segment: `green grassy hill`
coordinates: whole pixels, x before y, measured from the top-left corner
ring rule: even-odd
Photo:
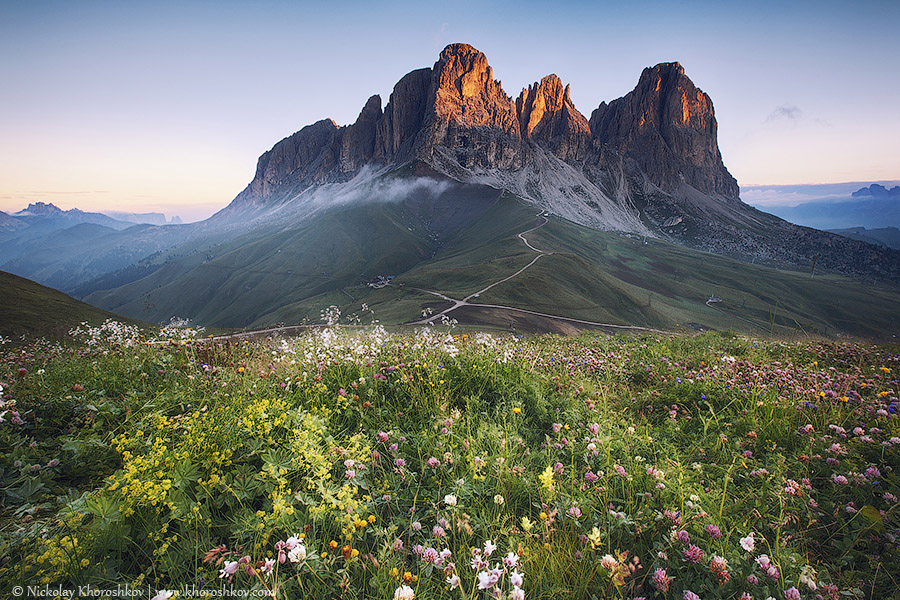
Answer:
[[[43,336],[54,338],[66,335],[69,330],[81,322],[99,324],[107,319],[126,320],[120,316],[74,299],[61,292],[41,285],[16,275],[0,271],[0,287],[4,299],[0,305],[0,336],[17,337],[25,334],[31,336]]]
[[[269,224],[219,245],[213,251],[176,254],[152,274],[127,285],[87,296],[89,302],[132,317],[157,322],[177,315],[208,326],[263,327],[278,323],[318,322],[321,309],[336,304],[345,315],[357,313],[365,302],[382,324],[403,323],[419,319],[426,308],[438,312],[451,305],[426,290],[461,299],[521,270],[539,255],[516,235],[544,223],[538,208],[508,193],[484,186],[454,185],[436,194],[426,191],[390,201],[383,198],[336,207],[292,227],[289,223]],[[726,329],[794,335],[848,335],[888,338],[900,330],[900,290],[892,287],[865,285],[844,277],[777,270],[754,265],[649,238],[590,229],[553,216],[547,223],[526,235],[531,245],[547,253],[522,274],[492,288],[471,302],[495,307],[467,306],[450,314],[462,323],[528,330],[557,330],[543,317],[497,308],[503,306],[586,321],[664,329]],[[375,289],[365,284],[378,276],[396,276],[389,286]]]

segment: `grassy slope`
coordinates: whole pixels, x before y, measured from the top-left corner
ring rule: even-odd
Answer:
[[[685,326],[777,333],[842,333],[883,338],[898,329],[899,291],[866,286],[843,277],[783,271],[753,265],[659,241],[584,228],[565,221],[553,220],[525,236],[535,247],[552,252],[516,278],[493,288],[476,300],[481,303],[506,305],[586,320],[672,329]],[[497,204],[485,217],[435,256],[396,279],[405,286],[375,291],[348,290],[361,302],[366,302],[383,322],[399,322],[416,318],[425,306],[446,307],[439,298],[409,289],[414,286],[462,298],[527,265],[536,255],[514,235],[540,223],[533,208],[507,197]],[[320,309],[333,303],[349,313],[359,308],[345,295],[338,293],[310,298],[292,305],[284,320],[294,317],[315,319]],[[707,306],[706,299],[714,293],[724,301]],[[506,326],[505,317],[496,324]]]
[[[41,285],[16,275],[0,271],[0,288],[3,292],[3,302],[0,302],[0,335],[13,336],[24,334],[35,336],[57,337],[65,335],[73,326],[85,321],[95,324],[101,323],[107,319],[124,320],[120,316],[97,308],[74,299],[58,291]]]
[[[316,217],[295,230],[273,225],[250,233],[217,247],[211,260],[205,253],[192,253],[168,262],[151,275],[128,285],[88,296],[88,301],[128,314],[154,321],[164,320],[174,315],[187,316],[207,325],[254,326],[300,320],[291,308],[296,302],[330,293],[349,301],[361,294],[358,290],[346,295],[339,290],[349,287],[353,288],[380,275],[395,275],[431,258],[446,240],[454,238],[460,228],[478,219],[496,200],[498,191],[478,186],[459,186],[437,199],[414,193],[403,202],[376,202],[339,208]]]
[[[417,319],[425,308],[439,309],[448,306],[438,298],[410,288],[423,288],[461,298],[517,271],[537,256],[515,234],[540,224],[536,208],[511,196],[475,186],[454,189],[437,199],[410,198],[401,203],[376,203],[346,207],[317,217],[300,229],[257,231],[218,247],[212,260],[200,252],[172,260],[152,275],[121,288],[88,296],[88,301],[133,316],[159,322],[177,314],[207,325],[260,327],[278,323],[318,322],[320,311],[333,303],[346,314],[359,312],[361,303],[368,303],[381,323],[400,323]],[[533,245],[551,253],[518,277],[491,289],[476,301],[599,322],[672,329],[684,326],[776,333],[848,334],[881,337],[897,332],[900,291],[866,286],[842,277],[772,270],[662,242],[585,228],[559,218],[526,235]],[[376,291],[359,284],[379,275],[397,275],[395,286]],[[502,314],[479,322],[507,326],[509,320]],[[722,298],[722,303],[704,304],[711,294]]]

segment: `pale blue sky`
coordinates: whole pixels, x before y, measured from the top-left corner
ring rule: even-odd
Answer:
[[[643,68],[663,61],[681,61],[690,79],[713,98],[719,123],[719,140],[726,165],[742,184],[788,184],[897,179],[900,174],[900,87],[895,68],[900,55],[899,2],[577,2],[557,4],[524,1],[429,3],[415,2],[333,2],[325,6],[299,2],[7,2],[0,5],[0,210],[13,211],[34,200],[52,201],[63,208],[160,211],[188,218],[206,216],[229,202],[252,177],[258,155],[303,126],[329,116],[341,125],[352,122],[370,94],[380,93],[385,104],[393,84],[407,72],[433,64],[445,44],[466,41],[483,51],[510,96],[552,71],[572,86],[572,99],[586,117],[603,100],[609,101],[632,90]]]

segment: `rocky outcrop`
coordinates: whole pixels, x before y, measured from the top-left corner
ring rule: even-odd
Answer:
[[[397,83],[383,112],[379,95],[370,97],[353,125],[340,128],[326,118],[281,141],[260,157],[255,178],[236,200],[236,207],[264,203],[268,197],[284,199],[310,185],[347,180],[367,165],[385,166],[418,158],[448,171],[483,172],[487,170],[519,171],[533,160],[537,148],[595,176],[599,186],[602,178],[621,180],[621,176],[609,176],[609,171],[621,168],[644,176],[650,184],[670,193],[684,182],[702,192],[737,199],[738,186],[723,165],[716,138],[716,122],[710,98],[691,83],[678,63],[665,63],[644,70],[636,89],[621,99],[601,104],[588,121],[572,104],[569,88],[554,74],[524,89],[515,101],[506,94],[483,53],[467,44],[453,44],[445,48],[433,67],[412,71]]]
[[[267,199],[284,196],[285,189],[295,189],[327,181],[327,174],[338,165],[339,147],[337,143],[340,130],[332,119],[325,119],[306,127],[279,142],[270,150],[260,156],[254,178],[244,191],[236,197],[232,204],[238,209],[252,204],[265,203]]]
[[[625,96],[607,104],[603,103],[592,113],[589,123],[595,149],[599,155],[613,153],[634,163],[654,184],[667,191],[674,191],[684,182],[702,192],[737,199],[740,193],[737,183],[724,166],[717,142],[717,125],[712,102],[708,96],[695,86],[685,74],[682,66],[678,62],[661,64],[643,71],[636,88]]]
[[[375,151],[377,126],[382,117],[381,99],[379,95],[374,95],[369,98],[354,124],[346,128],[341,137],[341,147],[339,161],[341,172],[351,172],[359,170],[373,158]]]
[[[384,113],[376,128],[375,159],[384,162],[407,159],[411,154],[415,140],[421,129],[426,110],[431,80],[432,69],[427,68],[414,71],[406,75],[395,85]]]
[[[568,161],[582,160],[590,145],[591,135],[588,121],[574,106],[570,98],[570,89],[567,84],[564,88],[561,80],[555,74],[551,74],[522,91],[516,102],[521,134],[524,139],[530,140],[562,159]]]
[[[856,191],[851,194],[852,197],[884,199],[900,199],[900,186],[895,186],[891,188],[887,188],[879,184],[873,184],[867,187],[864,187]]]
[[[465,43],[446,46],[433,67],[412,71],[397,82],[383,111],[380,96],[369,98],[354,124],[342,128],[326,118],[281,141],[260,157],[253,181],[219,217],[236,221],[253,216],[253,210],[290,202],[314,185],[348,182],[362,175],[355,185],[382,170],[411,164],[460,182],[485,184],[514,193],[548,211],[587,226],[657,236],[689,246],[736,257],[786,265],[816,264],[848,274],[866,272],[890,279],[900,279],[900,267],[877,249],[860,249],[859,243],[802,229],[741,203],[737,183],[723,164],[717,141],[717,124],[711,99],[691,82],[679,63],[664,63],[644,69],[634,90],[621,98],[599,105],[588,120],[574,107],[568,87],[554,74],[524,89],[515,101],[506,94],[483,53]],[[882,194],[879,186],[855,193]]]
[[[420,146],[422,157],[427,159],[438,145],[452,150],[458,162],[464,167],[517,168],[521,166],[521,136],[515,102],[503,91],[501,83],[493,78],[493,72],[484,54],[467,44],[452,44],[444,49],[433,68],[428,112]]]

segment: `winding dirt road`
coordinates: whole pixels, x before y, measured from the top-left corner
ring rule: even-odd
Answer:
[[[529,263],[514,273],[460,299],[456,299],[437,291],[408,286],[406,288],[435,296],[453,304],[450,307],[420,320],[405,323],[409,325],[424,325],[431,324],[461,307],[468,306],[476,308],[495,309],[531,315],[566,322],[597,327],[623,330],[642,331],[664,334],[671,332],[644,327],[597,322],[555,315],[514,307],[501,305],[474,303],[469,301],[498,285],[519,276],[543,257],[552,255],[553,252],[542,250],[534,246],[524,236],[546,225],[549,221],[543,211],[537,214],[544,220],[540,224],[517,234],[526,246],[538,254]],[[305,330],[323,327],[323,325],[296,325],[270,328],[207,338],[211,340],[237,339],[270,335],[281,335],[300,332]]]
[[[539,259],[553,254],[553,252],[542,250],[534,246],[525,238],[525,234],[532,232],[546,225],[549,221],[542,211],[536,216],[541,216],[543,222],[536,226],[517,234],[527,247],[538,254],[532,261],[511,275],[492,283],[486,287],[461,299],[456,299],[435,291],[412,287],[407,288],[436,296],[454,304],[440,312],[426,317],[422,319],[408,323],[414,325],[434,324],[435,321],[464,306],[498,309],[537,316],[566,322],[606,328],[643,331],[666,334],[670,332],[651,328],[596,322],[543,313],[509,306],[477,303],[470,302],[471,299],[479,296],[495,286],[515,278],[535,264]]]

